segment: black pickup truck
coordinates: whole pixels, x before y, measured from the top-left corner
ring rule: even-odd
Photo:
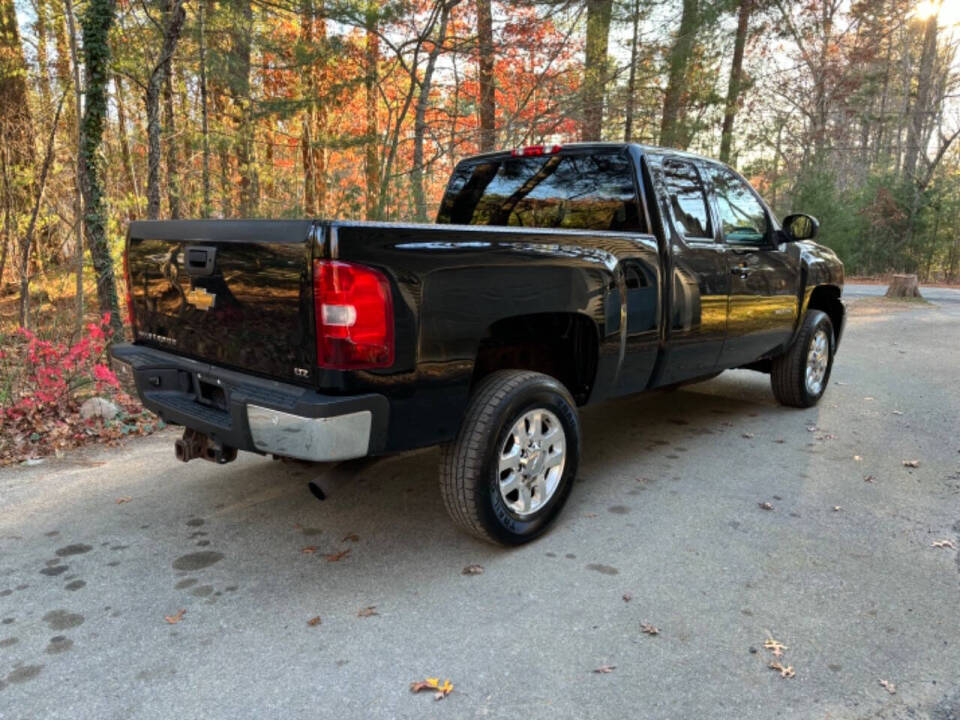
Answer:
[[[456,165],[434,225],[336,221],[147,221],[130,223],[125,256],[134,344],[114,344],[111,353],[119,373],[135,384],[144,405],[168,422],[186,427],[175,453],[183,462],[198,457],[225,464],[240,450],[310,461],[335,461],[441,444],[440,490],[449,514],[462,529],[495,543],[516,544],[535,538],[558,515],[571,489],[581,452],[577,407],[617,396],[706,379],[732,367],[770,373],[775,397],[785,406],[815,405],[825,390],[844,323],[843,266],[832,250],[813,242],[819,223],[808,215],[791,215],[780,224],[749,182],[721,163],[687,153],[632,144],[587,143],[561,146],[535,146],[472,157]]]

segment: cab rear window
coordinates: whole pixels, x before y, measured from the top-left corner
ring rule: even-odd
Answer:
[[[620,152],[587,154],[517,157],[463,162],[454,171],[441,204],[437,223],[646,232],[639,207],[629,158]]]

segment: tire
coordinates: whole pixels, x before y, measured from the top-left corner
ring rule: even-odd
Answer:
[[[441,449],[440,488],[444,504],[455,525],[476,537],[496,544],[511,546],[528,542],[543,533],[560,512],[569,495],[577,469],[580,455],[580,427],[575,403],[567,389],[557,380],[547,375],[530,371],[500,370],[484,378],[474,392],[456,440]],[[515,464],[516,469],[503,470],[504,464]],[[562,438],[556,434],[555,428],[562,430]]]
[[[771,383],[775,397],[782,405],[801,408],[807,408],[816,405],[826,389],[831,372],[836,344],[834,332],[830,319],[824,312],[810,309],[804,317],[800,330],[794,342],[786,352],[772,360],[771,371]],[[813,378],[820,377],[819,383],[812,386],[808,382],[808,362],[819,365],[821,372],[813,371]],[[823,345],[825,357],[819,353],[816,362],[811,355],[814,344],[821,338],[825,341]]]

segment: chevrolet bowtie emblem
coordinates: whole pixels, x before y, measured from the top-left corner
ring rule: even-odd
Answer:
[[[214,306],[216,295],[201,287],[190,289],[186,296],[187,301],[199,310],[206,311]]]

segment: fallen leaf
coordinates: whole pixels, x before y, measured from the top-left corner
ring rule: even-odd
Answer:
[[[169,616],[165,616],[165,620],[170,624],[176,624],[180,622],[183,618],[186,612],[186,609],[180,609],[175,615]]]
[[[317,546],[306,546],[301,549],[301,553],[304,554],[314,554],[317,550]]]
[[[810,426],[806,426],[807,431],[813,433],[811,432],[816,432],[818,428],[817,427],[816,425],[808,425]]]
[[[936,548],[940,548],[957,549],[952,540],[940,540],[938,541],[934,541],[931,545],[931,547]]]
[[[347,556],[351,553],[351,549],[346,549],[341,551],[325,555],[325,559],[329,562],[337,562]]]
[[[920,460],[903,460],[902,463],[904,467],[913,468],[918,468],[920,465]]]
[[[659,635],[659,629],[652,625],[648,623],[644,623],[640,626],[642,632],[651,635]]]
[[[741,436],[746,439],[752,439],[755,435],[752,433],[743,432]]]
[[[837,512],[842,510],[842,506],[837,505],[832,508],[834,512]]]
[[[356,533],[349,533],[342,538],[342,542],[350,541],[351,542],[358,542],[360,538]]]
[[[893,410],[892,413],[894,415],[902,415],[905,414],[901,411],[897,410]]]
[[[628,592],[623,594],[623,600],[626,602],[630,602],[632,599],[632,594]]]
[[[320,616],[315,616],[307,621],[307,625],[312,627],[319,625],[323,622],[322,621]]]
[[[128,496],[123,496],[125,497],[121,497],[116,500],[116,504],[124,504],[132,501],[133,498]]]
[[[367,606],[359,610],[357,614],[358,617],[368,617],[378,615],[380,614],[376,612],[376,606]]]
[[[778,661],[771,661],[767,666],[781,673],[781,677],[788,678],[793,678],[795,675],[794,667],[790,666],[784,666]]]
[[[895,684],[887,680],[881,679],[878,683],[891,694],[896,694],[896,688]]]
[[[859,462],[863,461],[862,460],[862,457],[859,455],[854,455],[853,457],[854,461]]]
[[[771,503],[767,502],[761,502],[757,504],[761,509],[769,511],[773,511],[774,507]]]
[[[864,477],[864,482],[870,483],[874,483],[876,478],[872,475],[868,475]]]
[[[410,688],[411,692],[416,693],[423,691],[433,691],[435,700],[441,700],[452,692],[454,688],[453,684],[447,678],[442,684],[438,678],[428,678],[423,681],[417,681],[410,684]]]
[[[790,649],[778,641],[776,641],[772,636],[768,636],[764,643],[764,648],[772,651],[772,654],[776,657],[781,657],[783,654],[783,650]]]
[[[472,564],[463,568],[462,573],[464,575],[476,575],[483,574],[484,570],[483,566],[476,564]]]
[[[605,674],[612,673],[617,666],[611,665],[603,665],[593,670],[594,673],[601,674]]]
[[[785,440],[781,438],[779,438],[774,440],[774,442],[778,444],[784,444],[785,442]]]
[[[864,398],[864,401],[873,401],[874,399],[874,398],[869,396]]]

